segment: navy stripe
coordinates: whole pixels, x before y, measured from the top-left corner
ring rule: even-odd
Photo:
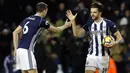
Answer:
[[[90,49],[91,48],[90,54],[92,55],[93,51],[93,35],[91,36],[92,42],[90,43],[91,45]],[[91,24],[90,31],[92,31],[91,27],[93,26]],[[90,35],[92,34],[91,32]]]
[[[97,35],[95,35],[96,47],[96,54],[94,55],[98,56],[98,40]],[[95,23],[94,25],[94,29],[96,32],[97,29],[97,25]]]
[[[110,51],[108,47],[107,50],[108,48],[108,55],[110,55]]]
[[[105,48],[104,50],[104,46],[105,45],[101,44],[102,50],[102,56],[105,56],[105,50],[104,52]],[[103,31],[103,22],[102,22],[100,26],[100,30]],[[102,44],[103,36],[103,32],[101,34],[101,42]]]
[[[107,22],[106,25],[106,35],[109,35],[109,28]]]
[[[91,49],[90,54],[94,53],[93,52],[93,39],[91,43],[90,42],[91,46]]]
[[[33,69],[33,64],[32,60],[31,51],[28,50],[28,54],[29,64],[30,69]]]

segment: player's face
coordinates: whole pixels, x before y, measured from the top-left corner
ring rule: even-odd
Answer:
[[[93,20],[97,20],[101,15],[101,12],[99,12],[98,8],[91,8],[91,16]]]

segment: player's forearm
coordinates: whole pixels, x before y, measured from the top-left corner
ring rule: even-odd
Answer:
[[[22,28],[23,27],[19,26],[14,30],[13,35],[13,42],[14,46],[14,50],[15,52],[18,46],[18,34],[22,32]]]
[[[60,32],[67,28],[68,28],[68,26],[64,24],[64,25],[57,27],[57,32]]]
[[[18,33],[14,32],[13,33],[13,38],[14,50],[16,50],[18,46]]]
[[[122,37],[119,31],[118,30],[115,34],[116,38],[116,41],[115,41],[117,45],[122,39]]]
[[[73,35],[76,37],[78,37],[78,32],[76,28],[76,24],[75,19],[72,23],[72,27]]]

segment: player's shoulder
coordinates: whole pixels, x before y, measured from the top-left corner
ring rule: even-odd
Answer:
[[[115,23],[109,19],[104,18],[104,21],[107,23]]]
[[[104,18],[104,21],[108,24],[106,25],[111,26],[115,25],[115,23],[109,19]]]

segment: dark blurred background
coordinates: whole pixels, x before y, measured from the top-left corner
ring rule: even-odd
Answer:
[[[130,22],[130,0],[0,0],[0,73],[7,73],[5,67],[6,61],[6,57],[10,55],[13,48],[12,41],[12,33],[16,27],[20,24],[22,20],[30,15],[35,14],[35,6],[38,2],[42,1],[48,4],[49,8],[46,18],[52,25],[57,26],[63,25],[66,19],[66,18],[65,14],[67,9],[71,9],[74,13],[78,12],[78,15],[76,19],[76,23],[79,24],[77,27],[82,27],[88,21],[89,17],[89,11],[91,3],[96,1],[100,1],[105,6],[103,16],[111,20],[117,24],[117,26],[123,37],[123,40],[117,45],[111,49],[111,56],[115,62],[117,69],[117,73],[130,73]],[[87,50],[89,46],[88,42],[87,35],[81,38],[75,38],[72,33],[71,27],[58,34],[49,32],[49,31],[43,29],[42,33],[39,37],[38,41],[35,48],[35,54],[38,66],[39,73],[45,72],[48,73],[84,73],[84,68],[87,52]],[[9,61],[7,62],[11,63],[13,62]],[[12,73],[14,72],[9,72]]]

